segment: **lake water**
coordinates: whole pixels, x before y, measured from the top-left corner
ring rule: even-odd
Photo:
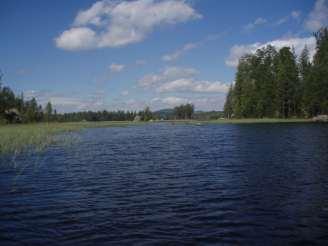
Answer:
[[[328,245],[328,125],[312,124],[262,124],[228,125],[173,125],[163,124],[96,129],[89,129],[80,133],[80,142],[68,147],[53,146],[43,153],[19,156],[15,159],[8,157],[0,159],[0,245],[212,245],[288,245]]]

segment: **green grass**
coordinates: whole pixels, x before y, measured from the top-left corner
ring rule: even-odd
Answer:
[[[0,155],[11,153],[17,154],[30,148],[35,151],[40,151],[44,149],[48,146],[57,142],[58,140],[58,135],[63,135],[63,138],[59,138],[65,143],[70,141],[71,134],[68,133],[87,128],[112,127],[119,126],[125,126],[143,124],[142,122],[138,123],[128,122],[105,122],[87,122],[65,123],[50,123],[11,125],[0,125]],[[206,121],[186,120],[164,121],[173,124],[171,125],[180,124],[191,124],[195,125],[204,124],[243,124],[266,123],[298,123],[311,122],[311,120],[303,119],[219,119],[221,120]],[[156,121],[153,123],[159,122],[163,122],[161,121]]]
[[[80,130],[85,128],[98,127],[126,126],[130,124],[136,124],[129,122],[78,122],[76,123],[49,123],[32,124],[10,125],[0,126],[0,155],[3,154],[12,153],[16,154],[31,148],[35,151],[39,151],[42,150],[48,146],[55,143],[58,139],[57,135],[62,134],[64,135],[64,138],[60,138],[62,142],[69,142],[70,134],[65,134],[71,132]]]

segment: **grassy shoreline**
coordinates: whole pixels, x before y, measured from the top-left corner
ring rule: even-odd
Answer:
[[[83,122],[61,123],[46,123],[14,125],[0,125],[0,155],[2,154],[19,153],[31,147],[36,150],[41,150],[56,142],[55,137],[57,135],[81,130],[87,128],[113,127],[120,126],[126,126],[146,124],[142,122],[138,123],[132,122],[105,122]],[[312,121],[308,119],[221,119],[217,120],[204,121],[192,120],[183,120],[161,121],[155,121],[152,123],[171,123],[172,125],[179,124],[190,124],[194,125],[211,124],[243,124],[266,123],[307,123]]]
[[[124,126],[131,125],[131,122],[75,122],[73,123],[42,123],[30,124],[8,125],[4,125],[0,126],[0,155],[5,154],[15,154],[20,153],[24,151],[29,148],[33,148],[33,150],[38,151],[43,149],[52,144],[56,142],[56,135],[63,134],[81,130],[87,128],[111,127],[120,126]]]

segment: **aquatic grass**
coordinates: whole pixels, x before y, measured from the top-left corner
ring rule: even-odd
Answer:
[[[70,144],[72,141],[72,135],[67,133],[81,130],[86,128],[99,127],[103,127],[126,126],[133,123],[129,122],[75,122],[73,123],[48,123],[12,125],[0,126],[0,155],[7,154],[18,154],[29,149],[33,149],[33,151],[41,151],[50,145],[60,142],[63,144]],[[62,137],[58,137],[59,134]]]

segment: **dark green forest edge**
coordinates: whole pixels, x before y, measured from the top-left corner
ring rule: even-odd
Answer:
[[[235,82],[230,88],[226,98],[224,109],[225,118],[311,118],[320,115],[328,115],[328,30],[326,26],[314,34],[316,41],[316,52],[311,62],[308,50],[306,46],[298,59],[293,50],[288,47],[284,47],[278,51],[272,46],[268,46],[262,49],[257,50],[256,54],[249,54],[242,57],[239,62],[236,75]]]

